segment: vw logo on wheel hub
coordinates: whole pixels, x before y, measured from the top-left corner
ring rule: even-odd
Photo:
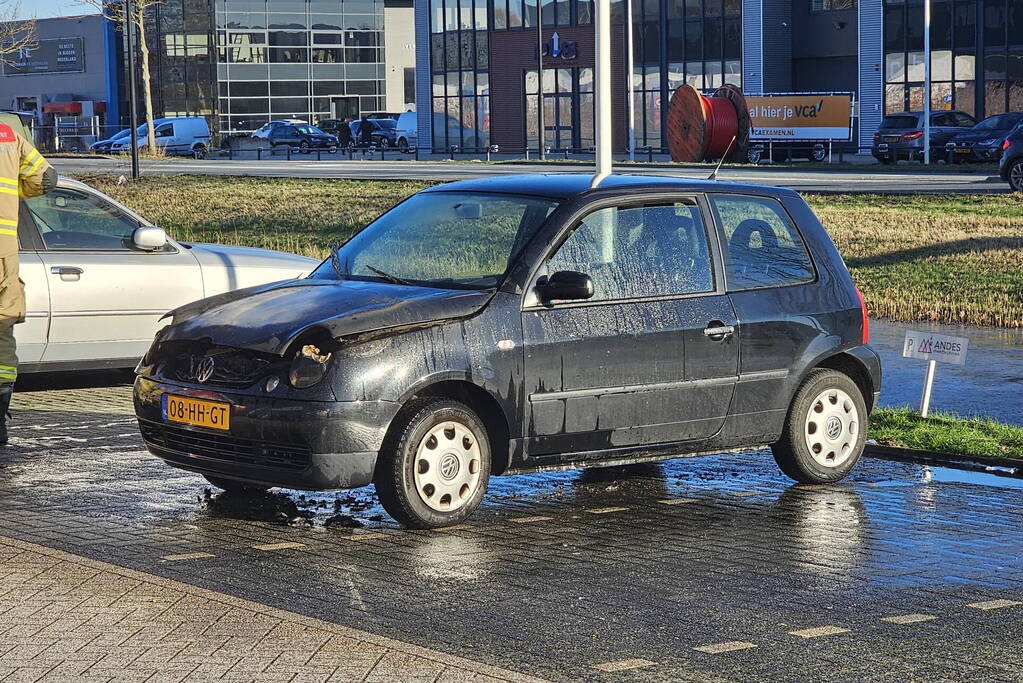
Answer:
[[[460,468],[460,463],[458,457],[452,454],[447,454],[442,459],[440,465],[440,473],[443,479],[450,481],[456,477]]]
[[[832,416],[827,421],[825,425],[825,431],[828,438],[833,441],[837,439],[841,434],[843,430],[842,422],[838,417]]]
[[[215,362],[213,358],[209,356],[205,356],[196,368],[195,378],[200,383],[204,383],[212,377],[215,366]]]

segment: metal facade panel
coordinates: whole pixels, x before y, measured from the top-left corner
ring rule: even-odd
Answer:
[[[873,135],[879,127],[884,114],[883,29],[883,0],[859,0],[859,85],[858,89],[859,105],[859,147],[871,147]]]
[[[742,11],[742,82],[744,92],[755,93],[763,92],[763,13],[762,0],[743,0]]]
[[[415,80],[418,148],[432,151],[432,100],[430,42],[430,5],[429,0],[414,0],[415,30],[416,45],[415,50]]]

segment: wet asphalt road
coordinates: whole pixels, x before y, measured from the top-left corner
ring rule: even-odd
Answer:
[[[1023,680],[1023,606],[990,600],[1023,601],[1023,514],[1018,481],[872,460],[864,461],[848,482],[824,487],[792,487],[765,452],[713,457],[629,468],[495,479],[484,505],[464,527],[434,532],[405,532],[385,518],[369,490],[316,494],[282,491],[248,498],[210,492],[198,476],[168,468],[141,451],[124,374],[70,380],[62,390],[38,381],[16,396],[13,446],[0,455],[0,533],[555,680]],[[714,655],[693,649],[734,640],[757,646]],[[644,660],[645,666],[613,673],[593,668],[624,660]],[[163,556],[196,552],[212,557],[168,562]],[[906,625],[881,620],[910,614],[925,615]],[[807,638],[790,632],[821,628],[831,635]],[[252,547],[278,543],[293,545],[271,551]]]

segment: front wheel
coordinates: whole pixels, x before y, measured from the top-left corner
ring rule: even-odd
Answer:
[[[203,145],[198,145],[193,149],[192,154],[193,158],[197,160],[202,160],[207,158],[208,154],[208,149]]]
[[[407,154],[410,150],[408,142],[405,138],[399,138],[397,145],[399,152],[403,154]]]
[[[487,431],[479,417],[467,406],[459,402],[441,398],[424,398],[413,402],[399,414],[380,456],[375,477],[376,491],[385,510],[406,527],[422,529],[443,527],[457,524],[469,517],[480,503],[486,491],[491,469],[491,453]]]
[[[1011,189],[1016,192],[1023,192],[1023,159],[1017,159],[1011,163],[1007,175],[1009,184]]]
[[[776,462],[785,474],[800,483],[826,483],[838,481],[847,475],[855,466],[862,454],[866,438],[867,412],[865,401],[858,387],[848,376],[831,369],[819,369],[811,372],[793,397],[781,440],[771,446]]]

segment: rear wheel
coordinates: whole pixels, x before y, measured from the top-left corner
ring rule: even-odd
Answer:
[[[1008,172],[1008,178],[1009,184],[1012,190],[1018,192],[1023,192],[1023,159],[1017,159],[1011,163]]]
[[[835,370],[817,369],[810,373],[793,398],[781,440],[772,446],[775,459],[784,474],[802,483],[826,483],[840,480],[854,468],[862,454],[865,442],[867,422],[867,409],[862,393],[849,377]]]
[[[264,492],[268,490],[268,487],[254,485],[232,479],[206,475],[202,476],[212,485],[225,491],[231,493],[249,493]]]
[[[403,137],[398,139],[397,146],[399,151],[404,154],[408,153],[410,148],[407,140]]]
[[[469,517],[481,501],[486,491],[491,468],[490,444],[485,426],[471,409],[457,401],[432,397],[414,401],[399,414],[382,452],[375,479],[375,486],[382,505],[392,517],[409,528],[435,528],[457,524]]]
[[[302,141],[299,146],[299,151],[303,154],[310,154],[310,143],[307,141]]]

